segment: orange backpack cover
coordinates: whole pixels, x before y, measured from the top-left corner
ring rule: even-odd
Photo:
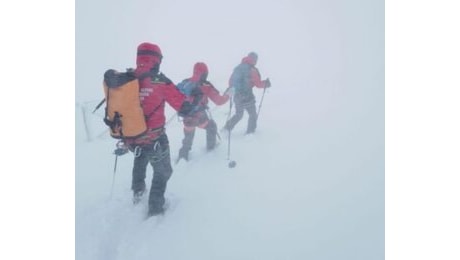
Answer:
[[[140,103],[139,94],[139,83],[133,71],[122,72],[118,72],[115,70],[107,70],[104,74],[103,86],[105,95],[106,103],[105,115],[104,122],[110,127],[110,134],[113,138],[122,139],[136,138],[147,132],[147,128],[144,114]]]

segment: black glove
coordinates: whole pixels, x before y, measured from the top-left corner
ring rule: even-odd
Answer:
[[[122,148],[117,148],[114,150],[114,154],[118,156],[121,156],[127,153],[128,153],[128,149]]]
[[[270,88],[271,87],[271,83],[268,77],[264,82],[265,82],[265,88]]]
[[[129,150],[125,143],[123,141],[119,141],[116,145],[116,149],[114,150],[114,154],[118,156],[121,156],[127,153],[128,153]]]

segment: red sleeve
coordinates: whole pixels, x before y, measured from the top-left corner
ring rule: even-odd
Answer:
[[[168,83],[170,84],[164,84],[163,87],[164,96],[167,103],[177,111],[179,111],[180,110],[183,103],[186,100],[186,96],[178,90],[176,86],[172,83]]]
[[[223,95],[221,96],[218,90],[211,84],[209,84],[205,83],[204,85],[203,83],[202,89],[203,93],[208,97],[217,105],[222,105],[226,103],[229,99],[229,95]]]
[[[255,86],[259,88],[265,88],[265,82],[261,80],[260,74],[258,70],[256,68],[252,68],[251,71],[251,82],[253,86]]]

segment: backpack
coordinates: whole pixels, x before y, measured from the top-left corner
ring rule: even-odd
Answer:
[[[138,137],[146,133],[147,129],[145,118],[139,97],[139,82],[133,71],[119,72],[113,69],[105,71],[103,85],[106,103],[104,122],[110,129],[110,134],[113,138],[120,139],[128,139]]]
[[[235,67],[232,74],[230,78],[230,86],[234,88],[235,94],[247,92],[251,90],[250,85],[250,77],[251,65],[244,63],[242,63]]]
[[[189,79],[186,79],[181,82],[177,84],[177,88],[184,94],[189,97],[191,96],[193,91],[198,87],[198,82],[193,82]]]
[[[192,115],[199,111],[201,111],[207,109],[207,106],[202,105],[201,102],[203,97],[203,93],[200,88],[199,86],[199,82],[193,82],[189,79],[186,79],[181,82],[177,84],[177,87],[180,91],[181,92],[187,96],[187,100],[191,103],[192,107],[191,111],[188,115]]]

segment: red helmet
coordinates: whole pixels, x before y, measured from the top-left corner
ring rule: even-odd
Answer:
[[[138,69],[142,68],[143,71],[148,71],[154,67],[155,65],[159,65],[161,63],[162,57],[163,57],[160,48],[156,45],[151,43],[145,42],[139,45],[137,49],[137,55],[136,64]]]

